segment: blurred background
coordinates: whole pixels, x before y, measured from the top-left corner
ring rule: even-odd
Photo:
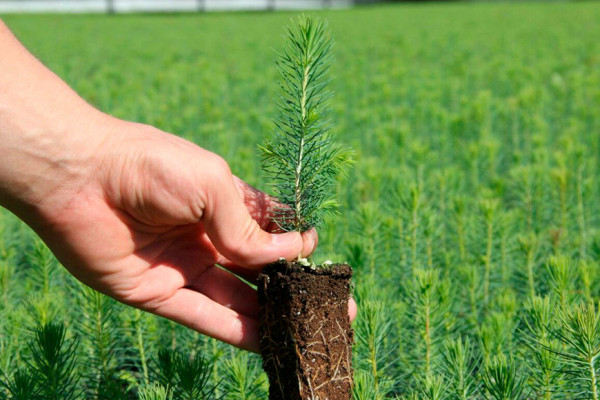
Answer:
[[[203,11],[252,10],[282,10],[305,9],[338,8],[347,8],[359,3],[376,3],[382,1],[376,0],[0,0],[0,12],[130,12],[180,12]]]
[[[178,135],[224,157],[235,174],[262,191],[273,189],[263,172],[257,147],[273,133],[279,77],[275,62],[286,28],[299,12],[283,9],[310,8],[328,21],[335,39],[330,117],[336,140],[355,149],[357,162],[346,181],[338,183],[339,213],[319,229],[319,245],[313,260],[348,261],[354,268],[355,297],[359,311],[354,327],[355,400],[531,400],[600,399],[600,111],[600,1],[503,1],[392,2],[360,6],[352,0],[69,0],[0,0],[0,16],[27,48],[93,106],[119,118],[148,124]],[[176,324],[123,305],[85,287],[68,274],[32,230],[7,211],[0,209],[0,400],[39,400],[35,391],[54,389],[39,371],[49,363],[37,354],[48,347],[42,332],[58,332],[54,363],[62,378],[59,392],[41,399],[98,400],[153,400],[180,399],[265,400],[268,385],[259,356],[240,351]],[[197,396],[181,397],[179,382],[185,378]],[[196,12],[241,9],[252,12]],[[2,14],[6,10],[31,12]]]

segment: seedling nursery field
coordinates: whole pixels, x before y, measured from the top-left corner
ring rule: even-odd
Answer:
[[[322,227],[315,261],[346,261],[354,267],[354,294],[359,310],[354,326],[354,399],[599,399],[600,359],[600,39],[600,3],[454,4],[392,5],[323,12],[335,38],[330,119],[337,141],[354,149],[356,164],[338,185],[339,213]],[[236,175],[269,192],[256,148],[272,133],[278,76],[274,61],[292,13],[235,13],[231,14],[78,16],[4,16],[6,22],[31,51],[96,107],[122,118],[148,123],[177,134],[225,157]],[[31,230],[7,212],[0,214],[0,400],[33,398],[33,389],[44,399],[266,399],[268,381],[257,355],[242,352],[164,320],[124,306],[87,289],[70,277]]]

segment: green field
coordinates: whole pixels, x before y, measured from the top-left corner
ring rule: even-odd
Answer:
[[[339,183],[340,214],[321,229],[315,260],[349,261],[355,268],[355,296],[360,311],[355,325],[356,399],[599,399],[600,339],[600,3],[571,3],[390,5],[321,13],[327,18],[336,39],[331,119],[339,142],[353,146],[358,158],[348,180]],[[234,173],[257,187],[269,190],[260,170],[258,147],[272,132],[277,82],[274,49],[281,48],[283,31],[293,13],[234,13],[230,14],[81,16],[4,16],[5,21],[30,50],[95,106],[118,117],[148,123],[182,136],[227,158]],[[234,349],[166,321],[126,307],[88,291],[67,274],[28,228],[5,211],[0,218],[0,367],[6,383],[15,383],[34,367],[41,340],[35,340],[35,327],[50,321],[65,325],[67,331],[62,353],[73,362],[70,398],[165,399],[155,384],[164,381],[166,355],[180,354],[189,363],[207,361],[207,384],[193,396],[176,398],[265,399],[267,386],[258,357]],[[0,399],[12,398],[0,385]]]

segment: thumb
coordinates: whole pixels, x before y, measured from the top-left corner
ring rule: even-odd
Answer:
[[[290,232],[274,234],[264,231],[251,216],[236,187],[233,176],[228,167],[220,174],[221,178],[212,180],[205,189],[205,206],[203,218],[204,227],[212,243],[219,252],[233,263],[241,267],[254,268],[259,268],[282,257],[289,259],[297,257],[303,250],[303,238],[299,232]]]

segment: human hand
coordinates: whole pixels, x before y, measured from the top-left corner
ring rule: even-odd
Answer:
[[[218,156],[182,139],[148,126],[118,120],[93,109],[27,52],[4,27],[0,25],[0,63],[0,202],[30,225],[42,238],[66,268],[84,283],[122,302],[174,320],[200,332],[245,349],[258,351],[257,303],[256,293],[232,272],[252,281],[264,265],[281,257],[290,259],[311,254],[317,243],[316,231],[271,234],[270,216],[273,200],[233,176],[226,162]],[[353,319],[357,308],[352,300],[349,313]]]
[[[257,304],[255,291],[229,270],[251,281],[256,277],[261,267],[281,257],[291,259],[299,255],[308,256],[317,244],[317,232],[269,234],[272,229],[270,214],[274,204],[270,198],[232,175],[226,163],[219,157],[189,142],[151,127],[108,118],[100,124],[110,127],[106,138],[88,162],[97,166],[83,169],[94,172],[83,180],[73,180],[75,187],[49,195],[42,205],[43,225],[37,229],[45,241],[71,273],[84,283],[122,302],[171,319],[218,339],[254,351],[258,350]]]

